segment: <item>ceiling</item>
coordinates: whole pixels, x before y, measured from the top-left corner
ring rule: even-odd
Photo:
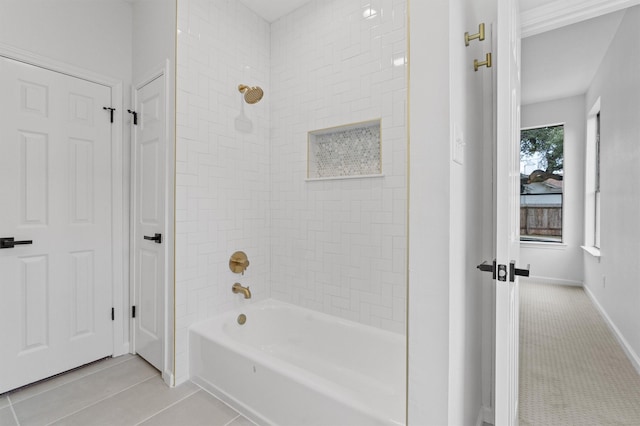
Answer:
[[[522,39],[522,105],[582,94],[586,92],[616,32],[624,15],[624,10],[612,13]]]

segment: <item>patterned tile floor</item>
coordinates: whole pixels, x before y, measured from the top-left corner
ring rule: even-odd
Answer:
[[[0,395],[0,426],[59,425],[98,426],[124,425],[237,426],[254,426],[251,422],[213,396],[189,382],[172,389],[166,386],[160,377],[159,372],[137,356],[127,355],[103,360],[18,390]]]
[[[640,377],[604,320],[583,289],[579,287],[559,286],[526,282],[521,287],[520,352],[520,424],[524,426],[535,425],[640,425]]]

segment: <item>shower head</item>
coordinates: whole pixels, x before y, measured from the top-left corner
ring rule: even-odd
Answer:
[[[264,93],[263,89],[258,86],[251,87],[241,84],[237,87],[240,93],[244,94],[244,100],[249,104],[254,104],[258,102],[262,99]]]

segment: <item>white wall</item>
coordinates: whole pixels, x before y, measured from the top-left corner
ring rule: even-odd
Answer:
[[[3,0],[0,9],[0,42],[104,75],[122,80],[127,91],[131,80],[132,24],[131,4],[123,0],[95,0],[90,2],[74,0]]]
[[[273,23],[271,27],[271,90],[268,94],[271,104],[271,213],[272,217],[271,262],[271,295],[275,298],[348,319],[404,334],[406,311],[406,234],[407,170],[406,96],[407,88],[405,59],[407,54],[406,0],[384,0],[368,3],[357,0],[314,0]],[[384,177],[339,180],[307,181],[307,132],[381,118],[382,170]],[[363,13],[371,6],[376,14],[366,18]]]
[[[134,0],[132,4],[133,16],[132,28],[133,44],[132,50],[133,60],[132,66],[133,72],[133,83],[137,84],[152,72],[165,65],[165,59],[170,61],[171,72],[174,73],[176,50],[176,18],[177,9],[176,0]],[[173,74],[169,80],[175,87],[175,75]],[[173,97],[173,93],[168,94]],[[170,109],[174,111],[175,107]]]
[[[424,425],[447,424],[475,424],[482,412],[483,369],[482,365],[483,277],[474,267],[483,261],[483,229],[491,228],[491,216],[486,214],[485,194],[491,183],[484,180],[486,169],[482,160],[490,146],[490,138],[485,138],[485,107],[491,116],[491,98],[485,98],[485,84],[490,84],[489,70],[473,71],[473,59],[485,57],[483,53],[491,50],[490,36],[482,43],[474,42],[469,48],[465,48],[463,35],[465,31],[475,32],[480,22],[490,23],[491,10],[484,5],[463,0],[443,1],[410,2],[411,33],[410,74],[410,196],[409,295],[409,424]],[[465,153],[462,165],[453,161],[452,147],[457,135],[461,136]],[[426,44],[420,41],[439,40]],[[430,25],[419,25],[427,20]]]
[[[481,160],[487,147],[484,132],[485,114],[492,118],[491,103],[484,99],[484,86],[490,82],[491,69],[482,68],[476,73],[473,67],[473,59],[483,59],[485,53],[491,50],[490,36],[484,41],[474,41],[466,48],[460,35],[467,31],[476,32],[481,19],[478,6],[472,2],[459,0],[451,2],[451,90],[451,124],[450,145],[461,143],[456,140],[460,137],[464,152],[459,162],[450,162],[451,191],[450,200],[450,277],[449,424],[456,425],[473,425],[477,420],[482,403],[482,346],[483,278],[487,277],[476,269],[476,265],[487,259],[483,257],[483,231],[489,218],[480,214],[485,202],[484,191],[489,184],[482,178],[484,169],[491,167]],[[456,159],[450,154],[451,161]]]
[[[272,94],[270,87],[270,28],[268,23],[237,1],[212,0],[179,0],[178,5],[178,31],[176,196],[176,384],[188,379],[188,325],[248,302],[232,292],[231,287],[236,282],[251,286],[254,302],[269,296],[269,227],[270,173],[269,107]],[[265,97],[259,104],[247,105],[238,90],[238,84],[259,85],[265,90]],[[251,264],[243,276],[233,274],[228,267],[229,257],[237,250],[244,250]]]
[[[600,97],[601,105],[601,259],[584,253],[584,275],[585,285],[618,329],[636,355],[640,353],[640,285],[638,279],[640,272],[640,246],[638,238],[640,234],[640,160],[640,80],[640,6],[628,10],[586,96],[585,115]]]
[[[531,276],[534,280],[577,285],[581,285],[583,281],[583,253],[580,247],[583,243],[584,219],[584,183],[585,131],[586,127],[584,95],[521,106],[521,128],[539,127],[556,124],[564,124],[564,178],[563,217],[563,244],[549,243],[521,243],[520,260],[521,265],[531,264]]]

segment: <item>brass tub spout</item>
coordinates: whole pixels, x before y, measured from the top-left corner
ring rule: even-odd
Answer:
[[[250,299],[251,297],[251,293],[249,289],[249,287],[244,287],[239,283],[235,283],[232,287],[232,292],[236,294],[239,293],[243,294],[245,299]]]

